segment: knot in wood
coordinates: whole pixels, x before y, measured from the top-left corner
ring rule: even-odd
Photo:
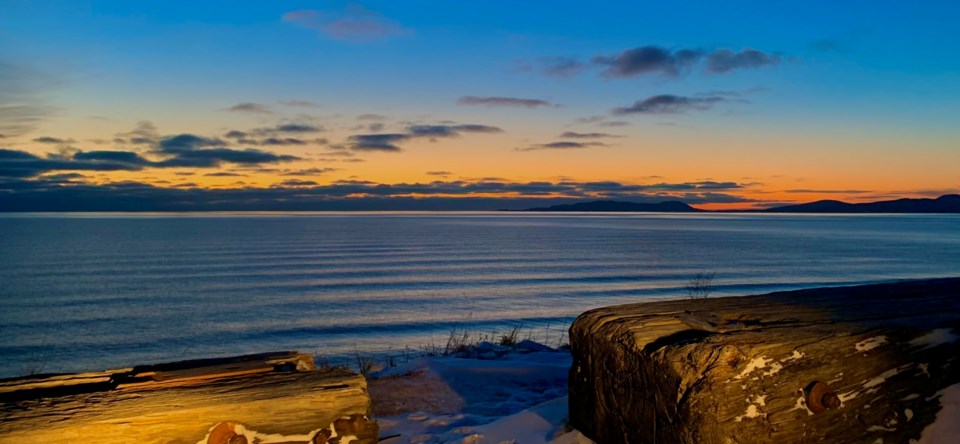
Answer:
[[[808,386],[806,399],[806,403],[809,410],[815,414],[821,413],[828,409],[834,409],[840,406],[841,401],[836,393],[832,391],[826,383],[815,381]]]

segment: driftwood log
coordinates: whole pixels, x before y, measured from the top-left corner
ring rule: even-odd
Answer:
[[[376,443],[378,436],[377,424],[369,419],[370,405],[365,378],[344,369],[317,369],[311,356],[291,351],[217,359],[196,360],[80,374],[35,376],[0,381],[0,443],[194,443],[226,444],[263,442],[306,443]]]
[[[571,326],[570,336],[573,360],[570,376],[570,419],[573,426],[598,443],[828,443],[865,442],[905,443],[921,437],[921,432],[936,419],[943,389],[960,382],[957,358],[960,354],[960,279],[940,279],[875,285],[807,290],[755,296],[645,303],[603,308],[584,313]]]

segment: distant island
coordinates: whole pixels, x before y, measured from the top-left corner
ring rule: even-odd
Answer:
[[[906,198],[894,200],[855,204],[834,200],[823,200],[802,204],[775,207],[759,210],[742,210],[737,212],[794,213],[960,213],[960,195],[952,194],[933,199],[929,198]],[[699,209],[680,201],[666,201],[658,203],[639,203],[615,201],[594,201],[581,203],[557,205],[539,208],[532,208],[520,211],[539,212],[707,212],[711,210]],[[714,212],[728,212],[726,211],[710,211]]]

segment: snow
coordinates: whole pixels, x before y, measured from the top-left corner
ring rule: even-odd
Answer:
[[[773,360],[764,356],[759,357],[755,358],[749,362],[744,370],[738,375],[733,379],[739,380],[748,375],[754,371],[758,369],[762,369],[766,367],[768,363],[772,362]]]
[[[861,352],[865,352],[871,350],[880,346],[887,343],[887,336],[880,336],[872,337],[864,340],[855,344],[856,351]]]
[[[955,384],[945,388],[939,392],[941,408],[938,412],[933,423],[929,425],[922,431],[919,444],[955,443],[960,433],[960,384]]]
[[[916,347],[922,347],[918,350],[924,350],[945,344],[951,343],[957,341],[960,337],[954,333],[952,329],[948,328],[939,328],[931,331],[927,334],[921,336],[914,339],[909,342],[910,345]]]
[[[512,443],[589,444],[590,440],[568,426],[567,377],[572,360],[568,351],[557,352],[509,353],[497,359],[467,359],[452,357],[432,357],[422,358],[370,375],[369,388],[374,405],[374,417],[379,424],[381,436],[399,435],[382,442],[386,444],[421,443]]]

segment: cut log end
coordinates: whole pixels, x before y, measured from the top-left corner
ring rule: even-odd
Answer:
[[[904,442],[919,438],[925,427],[935,421],[942,389],[960,382],[960,373],[951,368],[960,351],[960,279],[942,279],[866,286],[808,290],[747,297],[647,303],[597,309],[584,314],[572,325],[570,334],[573,359],[570,380],[570,412],[572,425],[597,442],[612,443],[677,442],[685,443],[812,442]]]

